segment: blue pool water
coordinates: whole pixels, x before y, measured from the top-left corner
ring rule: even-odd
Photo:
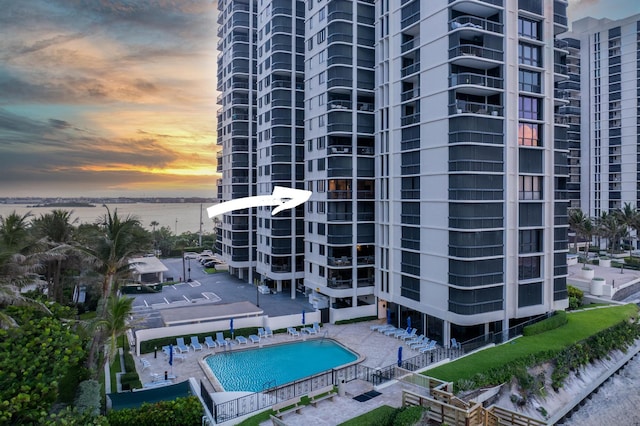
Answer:
[[[246,391],[257,392],[263,390],[265,383],[272,382],[269,387],[290,382],[328,370],[355,361],[359,356],[331,340],[321,339],[278,345],[268,346],[263,348],[220,353],[206,357],[206,362],[222,386],[225,391]]]

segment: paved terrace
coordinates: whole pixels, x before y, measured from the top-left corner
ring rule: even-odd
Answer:
[[[285,416],[284,420],[289,425],[335,425],[367,412],[381,405],[400,407],[403,387],[415,391],[415,387],[409,384],[397,383],[389,385],[382,385],[378,390],[383,394],[364,402],[358,402],[352,398],[374,388],[367,382],[357,380],[346,384],[344,397],[336,397],[331,401],[322,401],[317,407],[307,406],[298,414],[292,413]],[[327,336],[343,344],[365,358],[362,364],[372,368],[388,366],[397,362],[398,347],[403,345],[403,358],[407,359],[419,354],[401,341],[369,329],[371,325],[380,324],[380,320],[346,325],[337,325],[327,324],[322,327],[319,336],[327,332]],[[140,357],[148,360],[151,366],[143,371],[141,363],[137,360],[136,365],[142,384],[153,381],[153,373],[163,375],[166,370],[176,376],[175,382],[180,382],[192,377],[198,380],[208,380],[202,369],[201,362],[206,356],[225,350],[220,348],[208,349],[203,344],[204,350],[196,352],[191,348],[185,360],[174,359],[173,368],[169,366],[167,357],[159,350],[155,359],[153,353],[144,354]],[[304,337],[292,337],[285,333],[280,333],[271,338],[262,339],[260,344],[234,345],[231,350],[237,350],[299,340]],[[272,424],[268,421],[264,425]]]

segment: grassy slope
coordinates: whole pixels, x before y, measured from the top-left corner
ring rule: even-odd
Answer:
[[[637,315],[638,309],[635,304],[575,312],[568,315],[568,322],[565,326],[541,334],[519,338],[509,343],[484,350],[442,366],[428,370],[422,374],[448,381],[456,381],[460,379],[467,379],[478,373],[504,365],[519,358],[523,358],[534,353],[562,349],[614,325],[630,317]]]

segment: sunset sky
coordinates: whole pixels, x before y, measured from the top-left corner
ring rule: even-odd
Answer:
[[[216,197],[215,124],[216,102],[216,2],[211,0],[0,0],[0,196],[191,196]],[[570,21],[586,16],[619,18],[640,12],[640,0],[570,0]]]

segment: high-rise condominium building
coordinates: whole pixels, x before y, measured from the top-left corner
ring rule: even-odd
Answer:
[[[557,34],[567,31],[566,0],[473,0],[393,1],[385,0],[375,3],[380,15],[377,22],[376,115],[377,258],[376,293],[381,305],[386,304],[403,324],[406,317],[423,327],[424,333],[445,342],[451,337],[461,339],[501,332],[521,320],[567,306],[566,274],[567,230],[567,124],[555,118],[555,83],[566,79],[566,50],[554,44]]]
[[[567,104],[557,83],[567,79],[567,44],[555,43],[557,34],[566,31],[566,0],[532,0],[359,0],[255,1],[220,0],[222,47],[218,74],[223,108],[219,116],[219,143],[223,143],[221,200],[270,193],[274,184],[303,187],[314,192],[308,203],[279,220],[267,211],[234,212],[224,217],[219,247],[235,273],[250,280],[264,282],[279,290],[302,290],[314,305],[324,311],[323,322],[377,314],[403,325],[409,316],[413,326],[441,342],[503,332],[514,323],[567,305],[566,276],[567,230],[568,126],[559,109]],[[249,114],[246,134],[234,135],[233,100],[243,94]],[[233,85],[235,59],[239,59],[249,87],[238,92]],[[234,31],[238,26],[247,42],[234,42]],[[245,147],[246,157],[235,157],[234,147]],[[243,168],[235,168],[234,158],[245,160]],[[234,187],[234,177],[245,179]]]
[[[218,5],[218,40],[217,81],[220,94],[218,102],[221,106],[217,114],[217,144],[223,147],[218,156],[218,169],[222,174],[222,178],[218,182],[218,200],[223,201],[257,195],[256,180],[257,163],[256,154],[256,126],[257,102],[256,67],[257,37],[255,25],[257,13],[257,0],[219,0]],[[255,209],[245,209],[224,215],[218,228],[218,238],[216,249],[229,264],[229,272],[241,278],[252,282],[256,258],[256,241],[257,221]]]
[[[640,87],[640,14],[619,20],[586,18],[573,23],[571,32],[565,39],[579,45],[581,105],[581,168],[580,207],[588,216],[597,217],[605,212],[621,208],[627,202],[634,206],[640,205],[640,137],[639,105]]]

